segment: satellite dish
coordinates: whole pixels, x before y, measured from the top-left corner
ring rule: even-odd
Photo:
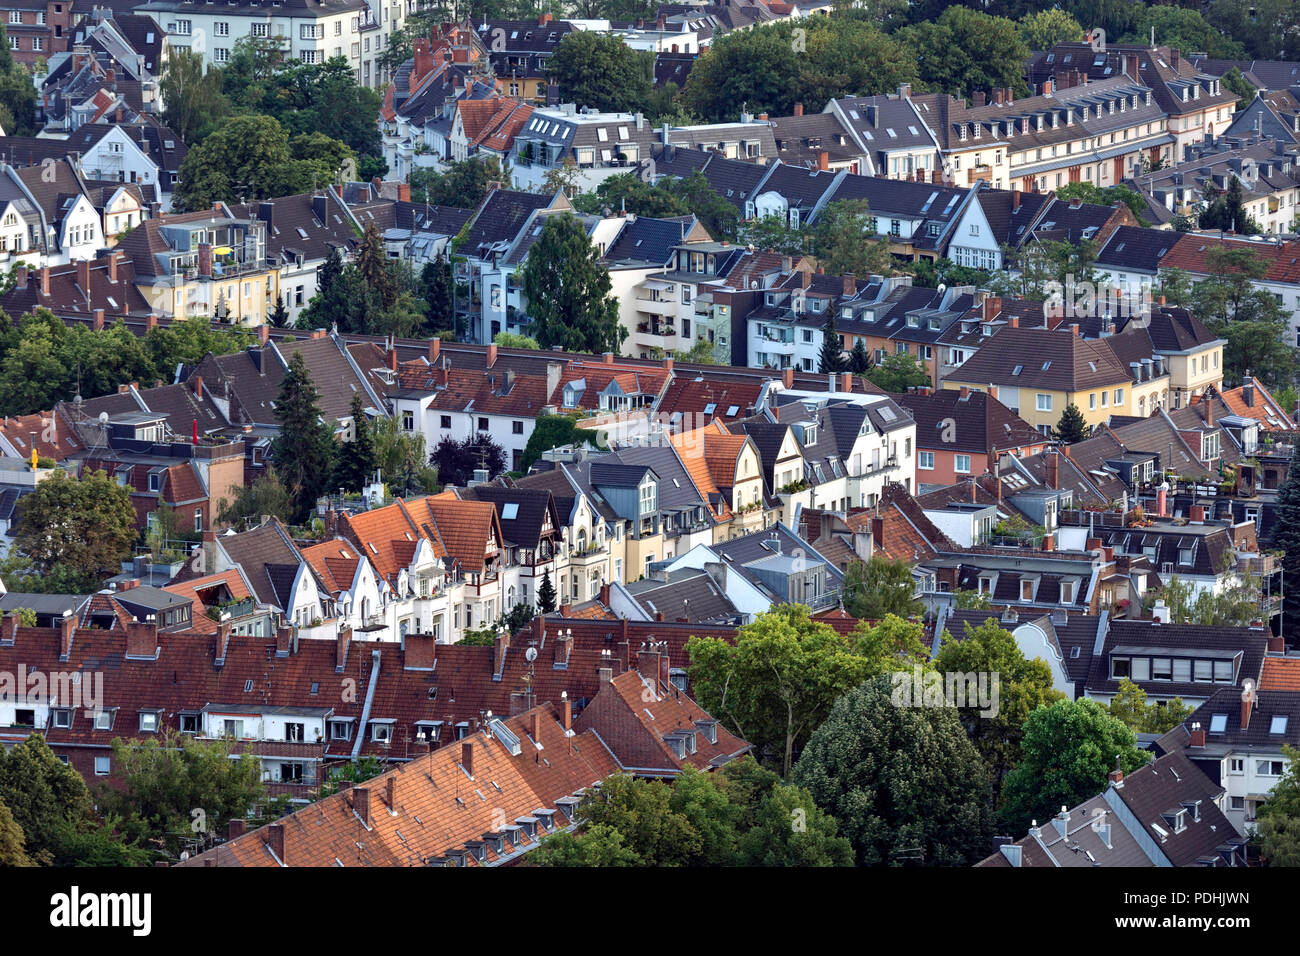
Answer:
[[[940,283],[937,287],[936,294],[941,296],[946,290],[946,284]]]
[[[100,413],[98,421],[102,425],[107,425],[109,420],[109,416],[106,411]]]
[[[525,657],[528,662],[531,663],[535,661],[538,655],[537,648],[529,646],[525,652]]]

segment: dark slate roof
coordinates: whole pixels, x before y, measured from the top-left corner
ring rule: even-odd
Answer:
[[[1114,694],[1120,683],[1110,677],[1110,656],[1118,648],[1134,648],[1149,649],[1147,656],[1196,657],[1198,652],[1219,658],[1230,657],[1234,660],[1234,686],[1240,687],[1243,680],[1250,679],[1257,687],[1268,642],[1268,631],[1260,628],[1206,626],[1186,624],[1163,624],[1140,620],[1114,620],[1100,653],[1095,656],[1087,683],[1088,694]],[[1225,685],[1204,682],[1150,680],[1135,682],[1150,694],[1165,696],[1204,697]]]
[[[708,573],[702,570],[684,569],[669,572],[666,580],[649,579],[628,584],[625,588],[652,619],[660,613],[667,622],[682,621],[692,623],[735,623],[741,616],[740,612]]]
[[[612,457],[610,460],[598,460],[591,463],[589,474],[591,485],[598,486],[634,488],[639,485],[648,469],[646,466],[635,466],[621,463]]]
[[[990,383],[1020,388],[1043,388],[1072,392],[1124,383],[1130,380],[1130,370],[1122,365],[1112,349],[1102,340],[1088,340],[1071,333],[1068,328],[1053,330],[1006,328],[986,342],[975,354],[948,377],[960,381]]]
[[[917,448],[940,448],[963,452],[987,453],[992,449],[1006,450],[1026,445],[1038,446],[1043,443],[1043,435],[996,399],[983,392],[971,391],[963,398],[958,390],[945,389],[926,395],[912,393],[892,395],[893,400],[910,412],[917,425]],[[946,442],[941,437],[949,421],[954,425],[954,441]]]
[[[510,545],[527,549],[536,549],[540,541],[543,525],[549,511],[551,515],[551,528],[556,531],[562,520],[567,523],[567,513],[562,519],[552,511],[554,507],[552,494],[545,489],[527,488],[504,488],[490,483],[466,489],[460,493],[463,498],[492,502],[496,508],[504,537]]]
[[[835,113],[806,113],[801,115],[775,118],[771,120],[778,156],[783,163],[798,166],[817,165],[821,151],[827,152],[830,164],[850,162],[862,156],[861,151]]]
[[[1075,242],[1095,237],[1115,213],[1115,207],[1079,202],[1054,199],[1043,212],[1032,230],[1033,237],[1041,241],[1049,240]]]
[[[554,200],[554,196],[501,189],[497,189],[487,196],[476,212],[473,222],[462,247],[464,253],[473,256],[483,256],[492,245],[512,241],[522,228],[533,211],[547,208]]]
[[[703,174],[713,188],[725,199],[743,212],[746,201],[754,198],[760,184],[771,171],[769,167],[737,160],[732,160],[717,154],[709,154],[709,159],[703,167]],[[688,151],[678,150],[679,154]]]
[[[1221,687],[1186,720],[1183,726],[1188,727],[1196,721],[1206,733],[1206,744],[1208,748],[1222,747],[1237,750],[1255,749],[1260,751],[1277,752],[1283,743],[1293,746],[1300,745],[1300,692],[1280,690],[1256,690],[1254,703],[1246,728],[1242,727],[1242,693],[1237,687]],[[1284,732],[1272,733],[1274,716],[1287,718]],[[1218,733],[1213,731],[1215,715],[1223,716],[1224,730]],[[1188,755],[1196,757],[1196,748]]]
[[[655,53],[654,73],[654,86],[662,87],[671,82],[676,84],[679,90],[684,87],[697,58],[697,54],[659,52]]]
[[[1156,273],[1161,259],[1172,247],[1178,236],[1167,230],[1151,229],[1120,225],[1109,237],[1097,254],[1097,262],[1099,266]]]
[[[671,263],[674,246],[680,244],[693,227],[696,221],[694,216],[661,219],[638,217],[629,221],[620,231],[614,242],[607,247],[604,258],[606,265],[612,267],[622,263],[649,263],[666,267]]]
[[[1229,842],[1238,842],[1240,837],[1215,802],[1223,793],[1223,787],[1215,783],[1189,759],[1185,752],[1172,752],[1124,777],[1123,785],[1115,788],[1114,794],[1132,813],[1148,839],[1155,840],[1157,848],[1175,867],[1194,866],[1207,859],[1219,860],[1218,848]],[[1183,809],[1185,803],[1196,803],[1196,812],[1187,812],[1185,828],[1179,832],[1162,816],[1167,812]],[[1165,832],[1163,836],[1155,829],[1156,825]]]

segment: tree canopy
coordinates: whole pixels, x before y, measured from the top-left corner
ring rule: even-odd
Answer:
[[[618,352],[626,331],[619,322],[617,300],[609,296],[611,281],[608,270],[597,261],[597,253],[580,220],[567,213],[546,217],[540,236],[530,248],[522,274],[522,287],[531,323],[530,333],[544,349],[559,345],[564,351],[595,353]]]

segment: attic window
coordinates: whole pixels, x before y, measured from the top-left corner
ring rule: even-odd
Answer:
[[[1280,735],[1286,732],[1288,721],[1288,715],[1275,715],[1271,717],[1269,735]]]
[[[508,521],[516,519],[518,515],[519,505],[516,503],[507,503],[502,506],[501,518]]]

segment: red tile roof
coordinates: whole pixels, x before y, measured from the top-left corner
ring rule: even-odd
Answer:
[[[1294,658],[1287,658],[1265,657],[1259,687],[1260,691],[1300,691],[1300,659]]]
[[[1190,272],[1207,274],[1212,271],[1208,259],[1209,251],[1218,248],[1227,248],[1235,250],[1251,250],[1258,260],[1269,264],[1264,281],[1300,284],[1300,241],[1278,244],[1274,244],[1231,239],[1225,239],[1197,234],[1187,234],[1180,238],[1160,261],[1161,269],[1177,268]]]

